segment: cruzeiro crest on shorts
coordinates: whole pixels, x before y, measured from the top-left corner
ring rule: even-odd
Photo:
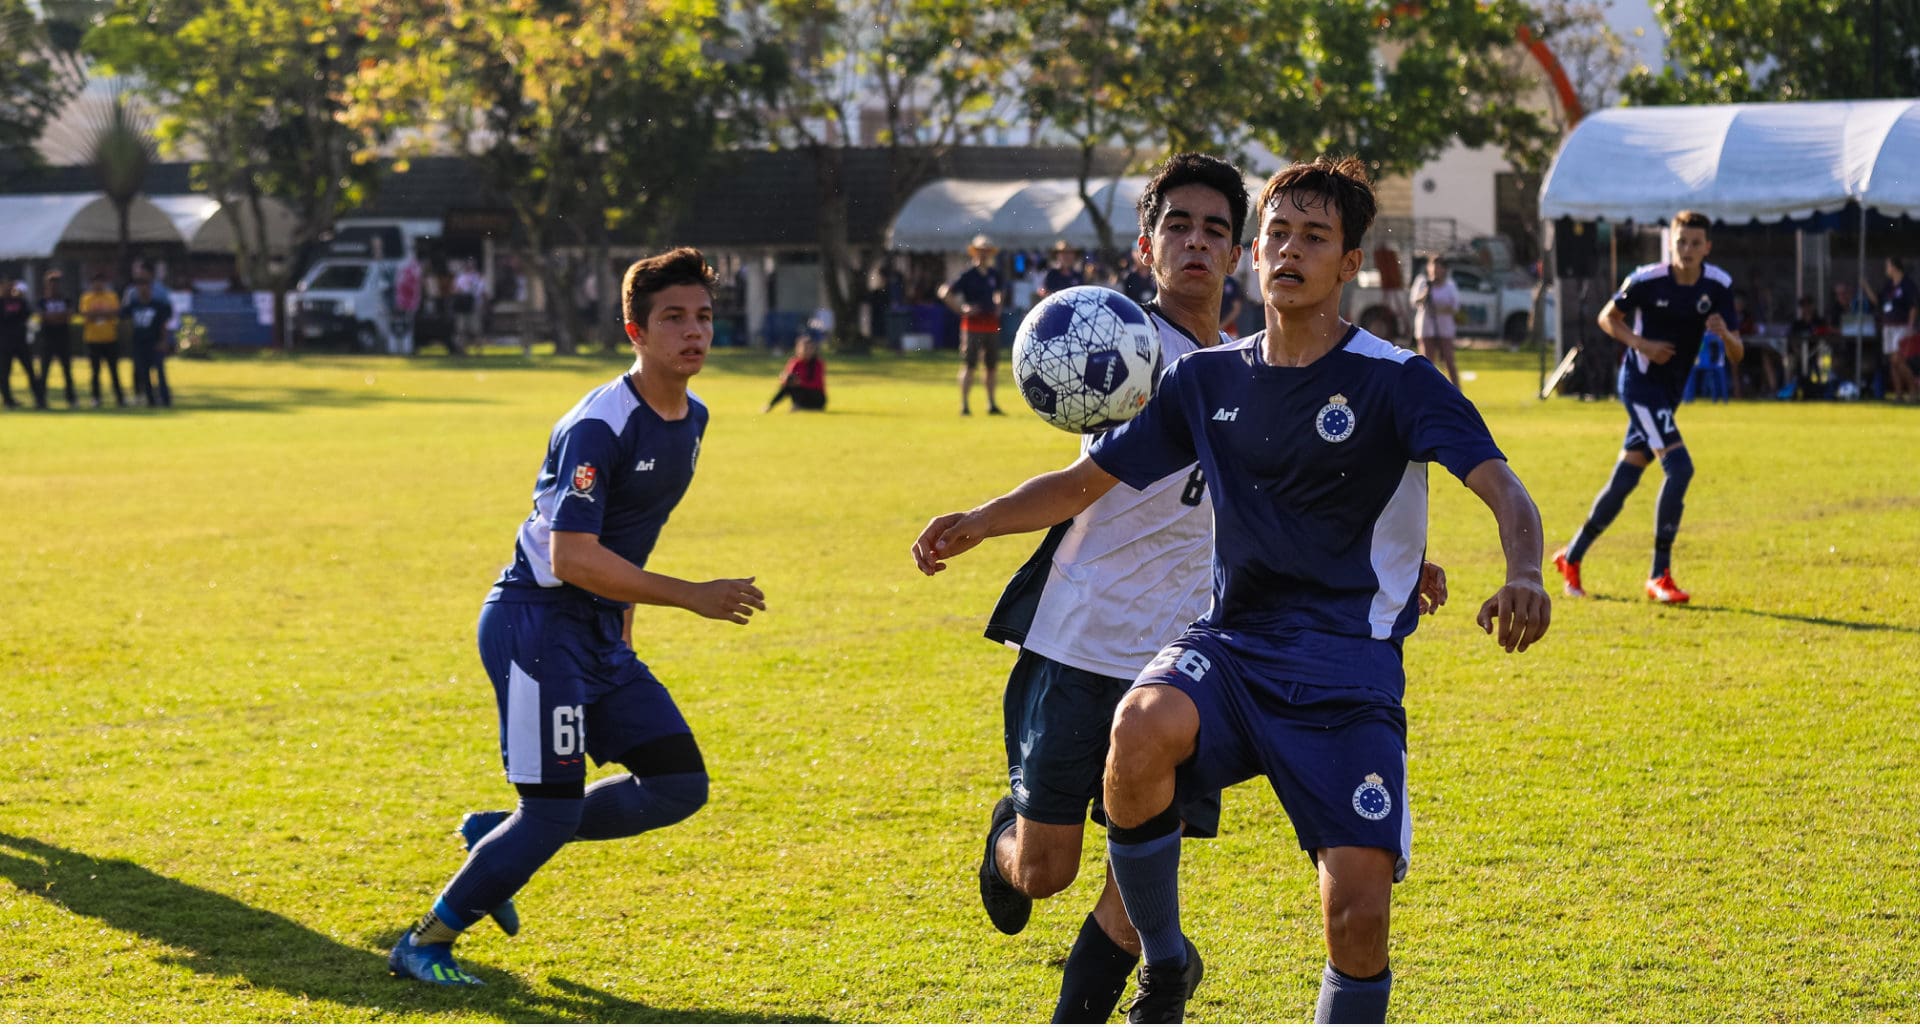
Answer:
[[[1351,436],[1356,424],[1355,415],[1345,395],[1336,393],[1329,398],[1329,402],[1316,415],[1315,428],[1321,438],[1330,443],[1339,443]]]
[[[1385,786],[1383,778],[1378,773],[1369,773],[1353,793],[1352,802],[1353,809],[1362,817],[1371,821],[1382,820],[1392,812],[1392,795]]]
[[[571,479],[571,487],[567,493],[571,496],[593,501],[592,493],[597,477],[597,471],[593,463],[581,463],[574,468]]]

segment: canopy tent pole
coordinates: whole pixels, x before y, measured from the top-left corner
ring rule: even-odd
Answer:
[[[1866,263],[1867,206],[1863,199],[1859,204],[1860,212],[1857,245],[1857,269],[1856,296],[1865,296]],[[1856,383],[1864,395],[1868,381],[1864,373],[1865,336],[1855,335],[1856,357],[1854,368],[1854,375]]]

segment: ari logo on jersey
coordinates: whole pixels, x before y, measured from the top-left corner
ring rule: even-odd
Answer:
[[[1356,425],[1355,415],[1344,395],[1336,393],[1329,398],[1329,403],[1319,411],[1315,419],[1315,428],[1321,438],[1330,443],[1339,443],[1351,437]]]
[[[1391,813],[1393,804],[1391,794],[1385,786],[1383,778],[1376,773],[1369,773],[1352,795],[1352,807],[1360,816],[1371,821],[1382,820]]]

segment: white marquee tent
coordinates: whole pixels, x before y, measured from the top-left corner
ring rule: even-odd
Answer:
[[[1621,108],[1594,113],[1580,122],[1564,142],[1541,189],[1541,218],[1660,223],[1679,210],[1694,209],[1724,222],[1776,221],[1838,211],[1853,203],[1888,216],[1920,216],[1920,99]]]
[[[1077,180],[1070,178],[1007,180],[938,179],[920,188],[909,197],[889,229],[887,243],[891,250],[918,252],[960,252],[976,233],[985,233],[1003,250],[1048,248],[1060,239],[1086,251],[1101,245],[1091,215],[1079,196]],[[1150,179],[1144,175],[1117,179],[1103,178],[1090,183],[1092,199],[1113,226],[1116,244],[1129,247],[1137,234],[1136,204]],[[1249,196],[1256,196],[1264,181],[1248,179]]]
[[[61,243],[114,243],[118,239],[117,216],[112,202],[101,191],[92,193],[0,195],[0,260],[46,260]],[[233,252],[234,242],[231,219],[219,215],[221,204],[203,195],[137,196],[129,209],[129,239],[135,243],[180,243],[197,252]],[[291,238],[294,216],[282,202],[270,200],[265,202],[270,247],[284,254]]]

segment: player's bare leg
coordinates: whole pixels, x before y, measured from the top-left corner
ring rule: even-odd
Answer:
[[[1315,1017],[1318,1023],[1384,1023],[1392,979],[1387,960],[1391,897],[1397,854],[1384,849],[1357,847],[1337,847],[1316,850],[1328,957]]]
[[[1194,755],[1200,719],[1193,701],[1176,687],[1152,684],[1130,690],[1115,713],[1106,771],[1104,803],[1109,823],[1108,851],[1113,874],[1129,917],[1140,937],[1145,963],[1139,971],[1139,989],[1129,1007],[1129,1022],[1171,1023],[1183,1021],[1186,1002],[1201,979],[1201,960],[1180,929],[1177,881],[1181,824],[1174,802],[1177,767]]]

